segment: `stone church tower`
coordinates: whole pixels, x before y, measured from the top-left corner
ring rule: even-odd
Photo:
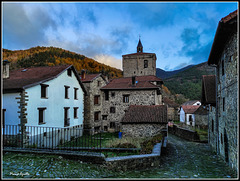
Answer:
[[[156,54],[154,53],[145,53],[143,52],[143,48],[140,38],[137,47],[137,53],[122,55],[123,73],[123,77],[141,76],[154,75],[155,77],[156,73]]]

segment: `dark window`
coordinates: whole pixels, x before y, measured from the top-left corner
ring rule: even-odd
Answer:
[[[41,84],[41,98],[47,98],[47,87],[50,85],[42,84]]]
[[[105,100],[109,100],[109,91],[105,91]]]
[[[100,112],[95,112],[94,115],[94,121],[98,121],[99,119]]]
[[[144,68],[148,68],[148,60],[144,60]]]
[[[78,97],[77,99],[77,94],[78,88],[74,88],[74,99],[76,99],[77,101]]]
[[[223,144],[223,136],[221,132],[221,144]]]
[[[2,113],[3,117],[2,124],[3,128],[5,128],[5,115],[6,109],[2,109]]]
[[[69,99],[69,91],[68,91],[70,87],[69,86],[65,86],[65,99]]]
[[[46,108],[38,108],[39,114],[39,124],[45,124],[45,112]]]
[[[115,128],[115,122],[110,122],[110,128]]]
[[[112,92],[111,95],[113,97],[115,97],[115,92]]]
[[[109,115],[102,115],[102,119],[105,120],[107,120],[107,116]]]
[[[94,105],[98,105],[99,104],[99,100],[100,96],[99,95],[95,95],[97,96],[94,96]]]
[[[100,87],[100,81],[97,82],[98,87]]]
[[[223,111],[225,111],[225,98],[223,98]]]
[[[70,124],[69,111],[69,107],[64,107],[64,127],[71,125]]]
[[[212,132],[214,132],[214,120],[212,118]]]
[[[224,60],[222,60],[222,77],[224,74]]]
[[[74,118],[78,118],[78,107],[74,107]]]
[[[110,107],[110,113],[115,113],[115,107]]]
[[[157,89],[157,95],[161,95],[161,90],[159,89]]]
[[[67,75],[70,76],[72,76],[72,72],[71,69],[68,69],[67,71]]]
[[[125,103],[129,103],[129,95],[123,95],[123,102]]]

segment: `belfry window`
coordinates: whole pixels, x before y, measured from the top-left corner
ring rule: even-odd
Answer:
[[[144,68],[148,68],[148,60],[144,60]]]

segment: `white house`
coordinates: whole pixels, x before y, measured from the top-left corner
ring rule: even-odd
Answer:
[[[201,106],[201,102],[199,101],[189,101],[181,105],[180,110],[180,122],[185,123],[187,125],[195,126],[195,117],[194,112]]]
[[[83,103],[84,93],[86,93],[85,89],[75,69],[72,65],[62,65],[60,66],[23,68],[9,72],[4,74],[3,83],[2,107],[3,109],[3,124],[5,128],[5,133],[10,131],[6,129],[14,129],[8,134],[14,135],[18,133],[19,125],[23,125],[27,127],[27,133],[31,135],[38,135],[44,133],[46,137],[47,133],[55,134],[57,137],[56,132],[60,134],[62,128],[83,128]],[[15,125],[16,127],[7,128],[7,125]],[[39,129],[39,127],[44,127],[43,129]]]

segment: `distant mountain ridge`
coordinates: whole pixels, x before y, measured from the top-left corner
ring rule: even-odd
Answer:
[[[180,94],[184,95],[185,98],[192,100],[200,100],[201,98],[202,75],[213,75],[215,74],[214,67],[212,67],[208,66],[207,62],[205,62],[197,65],[193,65],[185,67],[176,71],[172,71],[165,75],[163,71],[162,73],[163,73],[160,78],[164,79],[164,85],[170,90],[172,94]],[[159,75],[158,73],[157,76]]]
[[[165,79],[170,77],[189,68],[190,68],[195,65],[189,65],[185,67],[177,70],[171,71],[166,71],[162,69],[158,68],[156,68],[156,76],[162,79]]]

